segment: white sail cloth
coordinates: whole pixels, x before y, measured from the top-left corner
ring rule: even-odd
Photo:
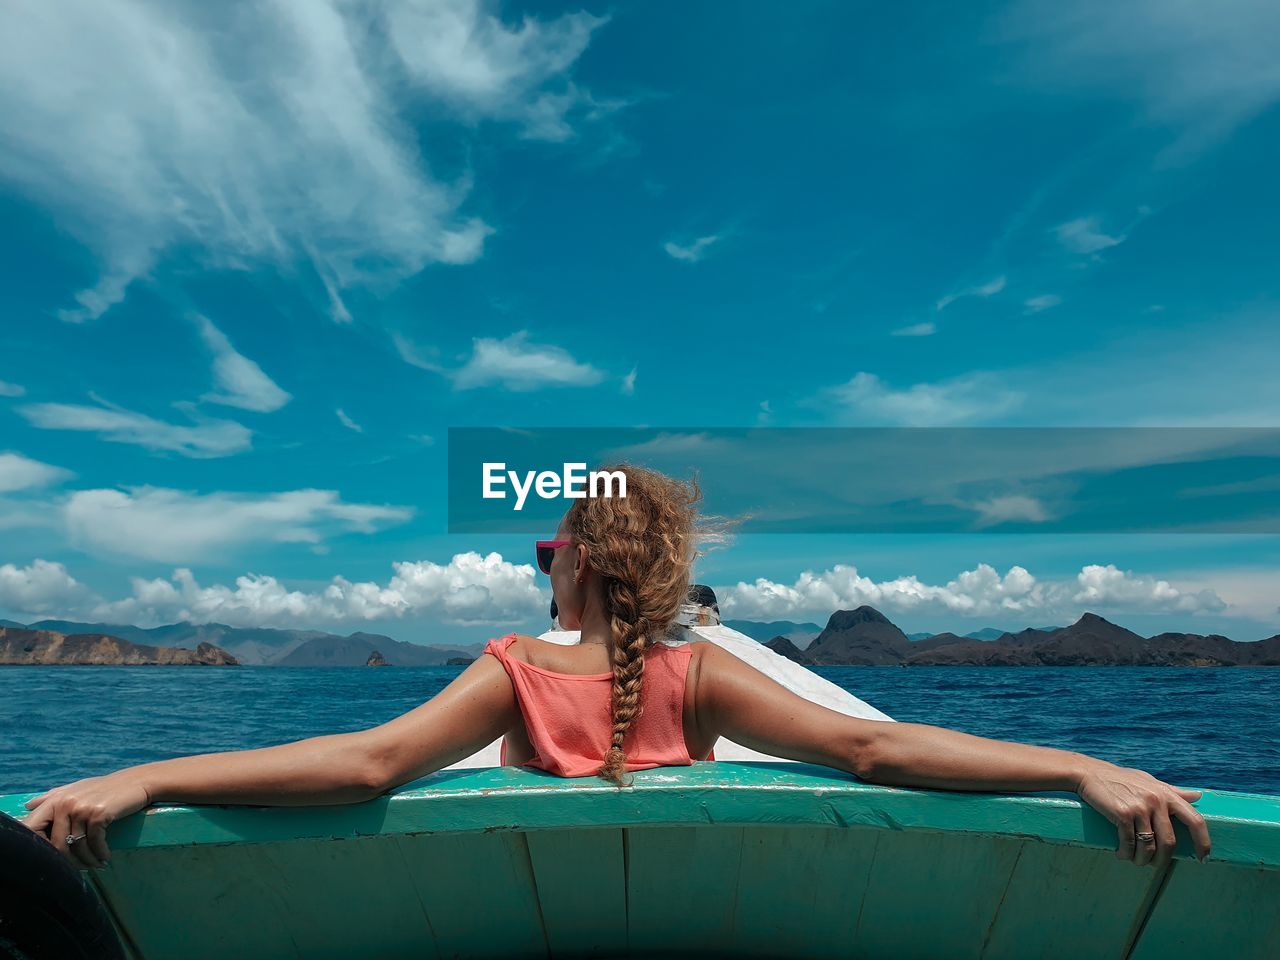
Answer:
[[[893,721],[890,717],[805,667],[778,654],[763,644],[730,628],[718,625],[682,627],[675,644],[704,640],[714,643],[761,671],[797,695],[835,711],[849,716],[872,720]],[[714,746],[716,760],[787,760],[758,752],[722,737]],[[491,767],[500,765],[500,738],[468,757],[456,762],[445,769]],[[580,632],[556,630],[543,633],[540,639],[565,645],[574,645],[580,641]]]

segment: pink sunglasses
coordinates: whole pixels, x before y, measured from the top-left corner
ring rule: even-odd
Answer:
[[[555,550],[560,547],[568,545],[572,542],[568,540],[539,540],[534,542],[538,568],[545,574],[550,574]]]

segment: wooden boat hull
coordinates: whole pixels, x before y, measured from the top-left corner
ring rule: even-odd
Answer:
[[[1209,821],[1214,843],[1210,861],[1199,864],[1180,825],[1178,855],[1163,871],[1115,859],[1115,829],[1071,794],[996,795],[892,788],[863,783],[830,768],[794,763],[719,762],[637,772],[633,787],[621,791],[595,778],[563,779],[521,767],[443,771],[366,804],[304,808],[160,806],[112,826],[113,865],[89,874],[136,959],[221,958],[647,957],[666,956],[930,958],[1273,958],[1280,955],[1280,797],[1207,791],[1197,806]],[[25,795],[0,798],[0,810],[20,816]]]

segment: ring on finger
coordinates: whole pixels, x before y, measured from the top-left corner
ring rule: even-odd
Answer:
[[[1155,842],[1156,836],[1154,832],[1140,832],[1136,834],[1136,839],[1141,842],[1147,843],[1151,843]]]
[[[84,839],[87,835],[83,833],[79,834],[69,834],[65,839],[66,844],[69,846],[80,840]]]

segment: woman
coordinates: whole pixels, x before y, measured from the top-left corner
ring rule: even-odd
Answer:
[[[538,565],[549,574],[562,628],[581,630],[581,644],[566,647],[515,634],[494,642],[440,694],[410,712],[371,729],[264,748],[156,761],[58,787],[32,799],[24,822],[78,864],[93,867],[107,860],[106,825],[158,801],[204,804],[306,805],[359,803],[451,764],[504,737],[504,762],[573,775],[593,773],[621,786],[623,771],[706,759],[720,736],[769,755],[829,766],[881,784],[975,791],[1073,791],[1118,827],[1117,857],[1139,864],[1166,864],[1175,848],[1174,818],[1186,823],[1201,861],[1211,849],[1205,821],[1191,805],[1202,792],[1171,786],[1146,773],[1073,752],[986,739],[929,725],[856,719],[804,700],[718,646],[705,642],[674,646],[662,643],[687,596],[699,529],[697,485],[624,464],[626,497],[577,499],[564,516],[554,540],[538,543]]]

